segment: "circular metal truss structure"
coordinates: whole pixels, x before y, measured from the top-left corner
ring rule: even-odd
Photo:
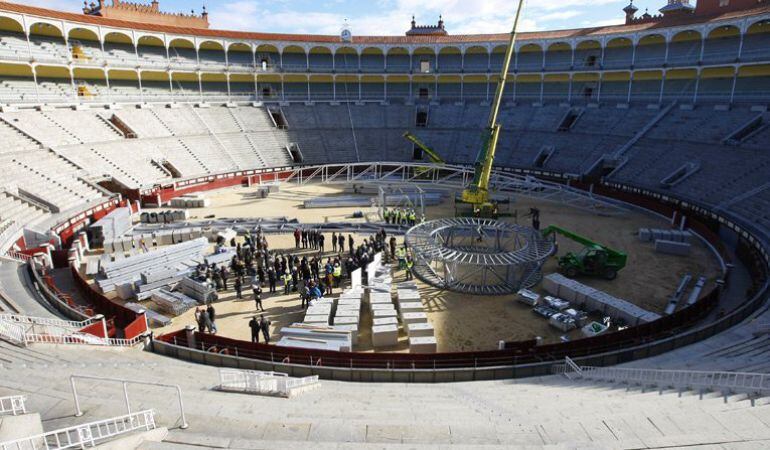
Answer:
[[[435,287],[473,295],[508,295],[537,284],[542,278],[542,266],[555,250],[554,240],[543,237],[536,229],[491,219],[459,218],[442,219],[421,223],[407,232],[405,240],[414,257],[413,271],[418,278]]]

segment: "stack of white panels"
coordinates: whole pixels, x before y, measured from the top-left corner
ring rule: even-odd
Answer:
[[[178,287],[181,291],[181,292],[197,301],[201,304],[205,304],[216,299],[217,294],[215,288],[208,283],[195,280],[188,277],[183,277],[180,281]]]
[[[398,315],[391,295],[392,285],[392,279],[389,267],[381,265],[381,255],[377,254],[372,263],[367,266],[368,284],[370,289],[369,296],[370,307],[373,319],[372,336],[372,343],[375,348],[390,347],[397,345],[399,332],[397,319]]]
[[[102,278],[97,280],[97,284],[103,293],[112,292],[121,287],[122,294],[121,298],[125,299],[130,297],[129,293],[135,290],[137,285],[141,284],[142,274],[150,278],[155,278],[155,272],[165,273],[176,268],[181,272],[186,268],[184,263],[196,259],[200,259],[208,243],[204,238],[163,248],[145,253],[138,254],[128,258],[118,258],[113,262],[106,261],[99,265]],[[119,252],[116,256],[123,256]]]
[[[632,326],[657,320],[662,316],[655,313],[650,312],[627,301],[615,297],[558,274],[554,273],[544,277],[543,286],[549,293],[560,297],[589,311],[596,311],[616,319],[621,319]]]
[[[409,345],[411,353],[435,353],[437,350],[437,344],[434,327],[430,324],[422,302],[420,294],[415,283],[411,282],[397,284],[397,302],[401,320],[409,337]]]
[[[353,345],[353,337],[350,331],[336,329],[327,325],[295,324],[289,327],[285,327],[281,329],[281,334],[282,338],[278,344],[282,346],[306,348],[319,348],[347,352],[352,351]]]
[[[354,344],[357,343],[359,329],[361,318],[361,308],[362,304],[363,290],[359,289],[347,289],[336,301],[335,310],[333,320],[334,327],[341,330],[350,331],[353,335]]]
[[[329,325],[331,316],[332,318],[333,301],[324,299],[320,299],[313,302],[307,309],[305,313],[305,317],[303,323],[311,325]]]

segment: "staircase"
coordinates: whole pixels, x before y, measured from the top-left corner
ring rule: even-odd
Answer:
[[[407,448],[469,447],[500,448],[524,447],[649,448],[749,442],[748,448],[763,448],[770,443],[769,407],[758,400],[754,408],[734,396],[725,404],[722,398],[667,395],[633,389],[613,389],[597,385],[595,381],[550,377],[518,380],[425,384],[323,382],[320,387],[291,400],[218,392],[219,376],[217,368],[182,362],[134,349],[111,350],[104,348],[33,346],[27,351],[0,344],[0,358],[7,361],[0,368],[0,395],[26,394],[28,410],[40,411],[44,424],[50,429],[71,425],[74,410],[69,375],[87,372],[101,376],[175,383],[180,385],[190,429],[172,430],[162,443],[142,443],[140,449],[236,448],[331,448],[365,446]],[[91,389],[79,388],[80,406],[90,418],[116,417],[125,414],[122,385],[115,383],[95,383]],[[180,408],[170,390],[132,385],[128,387],[131,404],[136,410],[154,408],[158,426],[176,427]]]
[[[578,366],[571,358],[566,358],[564,364],[555,366],[554,372],[563,374],[567,378],[571,380],[588,380],[616,384],[635,385],[641,387],[642,391],[648,388],[658,389],[661,393],[667,390],[676,390],[680,398],[685,391],[697,391],[699,399],[703,399],[705,393],[719,393],[726,404],[730,396],[740,394],[746,396],[750,401],[752,406],[756,405],[756,400],[770,395],[770,374],[741,372],[710,371],[667,370],[640,368],[606,367]]]

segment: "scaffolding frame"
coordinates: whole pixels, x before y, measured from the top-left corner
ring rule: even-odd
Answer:
[[[472,184],[474,176],[474,168],[460,165],[436,164],[417,162],[369,162],[297,167],[282,173],[280,182],[301,185],[316,183],[331,185],[336,184],[386,184],[417,185],[457,192],[465,189]],[[490,191],[496,196],[511,198],[519,196],[557,204],[563,204],[602,216],[622,215],[628,212],[622,203],[562,184],[538,179],[531,175],[523,175],[496,169],[491,174]],[[258,183],[277,181],[276,174],[266,173],[253,176]]]
[[[555,241],[544,237],[536,229],[491,219],[457,217],[435,220],[423,223],[414,227],[407,232],[405,241],[414,258],[414,273],[421,280],[435,287],[472,295],[508,295],[536,285],[542,278],[542,266],[555,251]]]

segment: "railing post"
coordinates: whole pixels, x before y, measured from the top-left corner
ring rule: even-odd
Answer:
[[[123,387],[124,397],[127,409],[127,414],[130,415],[131,413],[131,409],[130,404],[127,387],[127,383],[123,381],[122,385]]]
[[[71,376],[70,377],[70,382],[74,399],[75,406],[76,408],[76,412],[75,417],[80,417],[84,414],[81,410],[79,401],[76,388],[75,379],[74,375],[73,375]]]
[[[176,388],[178,396],[179,402],[180,412],[182,424],[180,426],[181,429],[186,429],[190,426],[189,425],[186,420],[183,401],[182,396],[181,388],[177,385]]]

